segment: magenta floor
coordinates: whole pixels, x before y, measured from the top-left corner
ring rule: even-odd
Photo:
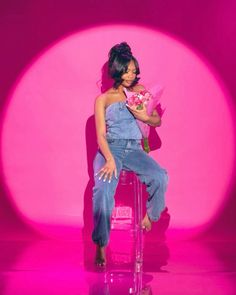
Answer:
[[[44,295],[65,294],[69,295],[90,294],[189,294],[236,295],[236,241],[217,237],[206,238],[199,240],[182,240],[177,237],[174,238],[170,235],[163,239],[154,238],[151,234],[146,234],[144,238],[143,261],[142,267],[136,267],[134,260],[134,243],[124,232],[112,234],[110,246],[107,251],[108,264],[106,268],[99,269],[94,266],[94,246],[88,237],[80,240],[50,240],[46,239],[30,240],[0,240],[0,295],[35,295],[40,294]]]

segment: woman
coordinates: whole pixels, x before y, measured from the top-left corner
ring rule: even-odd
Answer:
[[[139,66],[137,61],[132,54],[131,49],[125,41],[112,47],[109,53],[108,68],[109,75],[114,81],[113,87],[109,89],[104,93],[97,97],[95,104],[95,118],[97,138],[99,148],[94,161],[94,173],[95,184],[93,190],[93,204],[94,228],[92,238],[97,246],[96,253],[96,264],[103,267],[106,263],[105,248],[109,240],[110,228],[110,220],[114,204],[114,196],[118,181],[121,169],[123,169],[135,172],[141,181],[146,184],[147,190],[149,197],[147,201],[147,212],[141,224],[148,232],[151,228],[151,222],[159,219],[161,213],[165,207],[164,196],[168,179],[166,171],[159,166],[148,154],[143,151],[141,144],[142,134],[138,126],[136,119],[152,126],[160,126],[162,120],[155,109],[149,117],[146,111],[145,105],[141,110],[133,106],[131,107],[126,104],[126,92],[130,91],[138,93],[145,89],[142,85],[138,84]]]

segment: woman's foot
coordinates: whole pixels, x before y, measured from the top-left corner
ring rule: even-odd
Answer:
[[[147,214],[146,212],[146,214],[142,221],[142,228],[146,230],[146,231],[150,231],[152,227],[152,223],[150,219]]]
[[[95,261],[96,265],[102,267],[106,265],[106,258],[105,251],[105,247],[100,247],[102,246],[97,245],[96,252],[96,256]]]

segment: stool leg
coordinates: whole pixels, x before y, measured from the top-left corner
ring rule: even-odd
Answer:
[[[141,268],[140,264],[142,264],[143,258],[143,236],[142,221],[143,217],[142,202],[142,184],[139,180],[137,176],[134,173],[134,184],[135,204],[134,220],[135,222],[135,234],[136,238],[135,245],[135,253],[136,271],[141,271],[140,266]]]

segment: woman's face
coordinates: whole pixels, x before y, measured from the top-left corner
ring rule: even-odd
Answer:
[[[136,69],[133,59],[129,64],[127,70],[121,77],[123,81],[122,81],[121,85],[125,87],[129,87],[131,86],[133,82],[136,77]]]

